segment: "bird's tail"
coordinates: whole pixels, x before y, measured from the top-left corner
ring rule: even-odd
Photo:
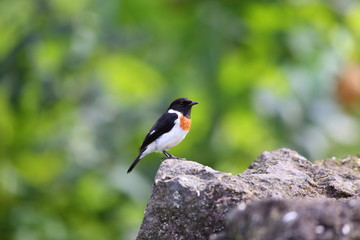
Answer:
[[[141,158],[142,152],[140,152],[140,154],[138,156],[131,165],[128,170],[127,173],[130,173],[132,170],[137,164],[140,160]]]

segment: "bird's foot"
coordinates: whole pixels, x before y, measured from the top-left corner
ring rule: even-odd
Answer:
[[[171,154],[164,150],[163,149],[163,153],[164,153],[166,157],[161,158],[164,160],[169,159],[186,160],[187,159],[183,158],[177,157]]]
[[[176,156],[172,157],[163,157],[162,160],[172,159],[181,160],[188,160],[186,158],[174,157]]]

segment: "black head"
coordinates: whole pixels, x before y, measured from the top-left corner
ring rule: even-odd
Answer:
[[[199,103],[198,102],[194,102],[189,99],[185,98],[181,98],[174,100],[170,105],[168,109],[168,110],[170,109],[181,112],[182,114],[188,118],[190,118],[191,110],[192,106],[193,106]]]

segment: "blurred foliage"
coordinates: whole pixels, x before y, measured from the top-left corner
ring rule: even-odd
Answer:
[[[360,50],[360,3],[354,0],[268,1],[191,1],[185,0],[151,1],[128,0],[112,1],[86,0],[1,0],[0,8],[0,121],[0,238],[20,240],[45,239],[134,239],[141,222],[146,203],[150,195],[153,178],[160,163],[161,154],[152,154],[143,159],[131,174],[126,174],[126,170],[137,154],[137,149],[147,131],[172,100],[178,97],[187,97],[201,103],[193,108],[193,128],[185,141],[170,152],[235,175],[243,170],[263,151],[289,146],[313,160],[326,157],[357,153],[359,144]]]

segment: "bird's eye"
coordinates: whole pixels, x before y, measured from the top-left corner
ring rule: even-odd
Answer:
[[[184,105],[185,103],[184,102],[180,102],[180,105]]]

